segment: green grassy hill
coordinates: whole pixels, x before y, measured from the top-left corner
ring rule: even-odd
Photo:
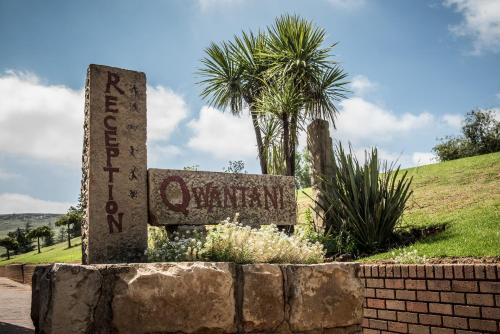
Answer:
[[[445,231],[433,235],[414,244],[418,254],[430,257],[473,256],[500,256],[500,152],[408,169],[409,175],[414,177],[412,185],[414,193],[408,204],[409,208],[405,213],[400,227],[422,227],[440,224],[447,224]],[[303,213],[311,203],[307,196],[298,194],[299,215]],[[391,257],[391,251],[370,257],[369,260],[387,259]]]
[[[6,258],[0,258],[0,266],[3,265],[15,263],[27,263],[31,264],[42,263],[65,262],[70,263],[81,263],[81,240],[79,237],[71,240],[72,247],[68,249],[67,241],[56,244],[52,246],[43,247],[39,255],[36,250],[23,254],[12,256],[10,260],[6,260]]]

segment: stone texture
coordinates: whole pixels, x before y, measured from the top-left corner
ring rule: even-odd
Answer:
[[[236,325],[235,321],[234,276],[234,266],[227,263],[179,263],[177,264],[154,264],[134,267],[129,273],[119,275],[120,282],[116,284],[112,303],[113,315],[113,325],[119,333],[154,333],[158,332],[207,333],[231,333],[235,331]]]
[[[296,207],[294,177],[263,175],[235,174],[225,173],[154,169],[150,169],[148,178],[149,188],[149,213],[150,223],[154,225],[200,225],[215,224],[226,218],[233,218],[235,214],[239,212],[240,222],[249,225],[271,224],[282,225],[294,225],[296,221]]]
[[[246,332],[274,332],[285,321],[283,278],[282,270],[279,266],[270,264],[253,264],[241,266],[241,273],[242,281],[239,286],[241,287],[241,318],[243,327]]]
[[[355,264],[348,264],[328,263],[320,265],[291,265],[286,267],[288,302],[290,327],[292,331],[306,331],[321,328],[327,328],[344,327],[361,323],[363,310],[362,305],[364,294],[364,289],[358,277],[359,266]]]
[[[84,141],[82,163],[82,194],[83,202],[86,207],[86,217],[82,227],[83,264],[98,263],[141,262],[147,243],[147,163],[146,140],[146,79],[144,73],[97,65],[90,65],[87,76],[85,98]]]
[[[38,333],[64,334],[69,333],[89,333],[94,321],[94,311],[98,303],[101,291],[102,277],[97,268],[88,266],[61,264],[53,264],[55,265],[38,267],[34,272],[32,286],[32,306],[31,317]]]

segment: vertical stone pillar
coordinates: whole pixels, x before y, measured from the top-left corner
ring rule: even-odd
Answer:
[[[313,213],[314,221],[316,226],[321,229],[326,229],[323,218],[325,214],[321,206],[326,207],[327,203],[325,203],[324,198],[321,194],[328,191],[326,183],[322,180],[328,179],[333,177],[334,169],[334,163],[333,144],[329,132],[329,124],[326,120],[316,119],[311,122],[307,128],[307,141],[308,149],[311,155],[311,170],[312,192],[312,198],[320,204],[314,204]]]
[[[140,262],[144,260],[144,252],[147,246],[147,162],[146,139],[146,78],[144,73],[99,65],[90,65],[87,73],[85,97],[84,143],[82,162],[82,196],[85,207],[85,220],[82,227],[82,260],[83,264],[130,262]]]

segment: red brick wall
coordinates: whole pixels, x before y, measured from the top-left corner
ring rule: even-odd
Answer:
[[[442,334],[500,333],[500,265],[490,264],[479,265],[441,264],[434,265],[361,265],[361,276],[366,287],[363,326],[363,334],[409,333]]]

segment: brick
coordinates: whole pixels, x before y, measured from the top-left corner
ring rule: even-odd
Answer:
[[[475,275],[475,279],[485,279],[486,277],[485,270],[485,266],[483,265],[475,265],[474,267]]]
[[[386,268],[386,277],[394,277],[394,273],[393,266],[391,265],[387,265]]]
[[[496,295],[498,296],[495,296],[496,306],[499,307],[500,307],[500,295]]]
[[[396,290],[396,299],[407,300],[416,300],[416,293],[415,291],[401,290]]]
[[[444,314],[451,315],[452,313],[452,306],[448,304],[429,303],[429,312],[431,313]]]
[[[368,308],[364,308],[363,310],[364,314],[363,312],[364,317],[369,318],[377,318],[377,310],[375,309]]]
[[[384,281],[383,279],[371,278],[366,280],[366,286],[372,288],[383,288],[384,286]]]
[[[394,290],[382,289],[376,289],[375,292],[375,296],[376,294],[377,298],[391,299],[394,299]]]
[[[371,266],[369,265],[365,265],[361,267],[365,268],[364,269],[364,276],[368,278],[369,277],[371,277]]]
[[[460,316],[471,317],[480,317],[480,308],[478,307],[473,306],[455,305],[454,308],[454,315]]]
[[[448,303],[455,303],[464,304],[465,302],[465,294],[463,293],[449,292],[441,292],[440,294],[441,298],[441,302]]]
[[[412,323],[418,324],[418,315],[417,313],[405,312],[397,312],[397,319],[399,322]]]
[[[409,276],[409,266],[407,265],[401,265],[401,277],[404,278],[408,278]]]
[[[456,334],[482,334],[481,332],[471,331],[465,330],[461,330],[457,329],[456,332]]]
[[[466,296],[467,304],[474,305],[493,306],[494,304],[493,295],[489,294],[477,294],[468,293]]]
[[[482,307],[481,310],[482,317],[488,319],[495,319],[500,320],[500,308],[486,307]]]
[[[367,305],[367,307],[371,308],[384,309],[385,309],[385,301],[382,299],[376,299],[368,298],[366,299]]]
[[[378,313],[378,317],[379,319],[390,320],[396,320],[396,313],[395,311],[383,310],[379,310]]]
[[[474,265],[468,264],[463,266],[464,274],[464,278],[467,279],[474,279]]]
[[[439,292],[431,291],[417,291],[417,300],[420,301],[438,302],[440,301]]]
[[[362,333],[365,334],[380,334],[380,330],[371,329],[367,328],[363,328],[363,329]]]
[[[396,300],[386,300],[386,308],[392,310],[405,310],[405,303],[404,301]]]
[[[363,318],[362,321],[362,327],[367,328],[371,327],[369,325],[369,319],[367,318]]]
[[[397,322],[393,322],[389,321],[388,324],[388,330],[399,333],[407,333],[408,331],[408,324],[404,323]]]
[[[496,272],[495,265],[487,264],[489,265],[485,265],[486,279],[495,280],[496,280]]]
[[[384,265],[379,265],[378,268],[379,277],[386,277],[386,266]]]
[[[444,266],[443,264],[444,278],[447,279],[453,279],[453,265],[449,264],[445,264]]]
[[[441,316],[437,315],[423,314],[419,314],[419,323],[426,325],[431,325],[440,326],[442,323]]]
[[[409,279],[405,281],[405,283],[406,289],[415,290],[426,290],[426,287],[425,280],[415,280]]]
[[[395,265],[393,266],[394,268],[394,277],[396,278],[400,278],[401,276],[401,266],[399,265]]]
[[[430,333],[430,329],[428,326],[416,325],[410,324],[409,327],[409,333],[412,334],[428,334]]]
[[[366,279],[361,279],[361,285],[366,288]]]
[[[421,302],[412,302],[408,301],[407,304],[407,311],[424,313],[428,312],[428,308],[427,303]]]
[[[426,278],[426,274],[425,267],[424,265],[417,265],[416,269],[417,273],[417,278],[422,278],[422,279]]]
[[[397,289],[404,289],[404,280],[400,279],[386,279],[385,282],[385,286],[386,288]]]
[[[452,329],[447,328],[431,327],[431,334],[454,334],[454,330]]]
[[[377,265],[374,265],[371,267],[372,277],[378,277],[378,267]]]
[[[374,298],[375,296],[375,289],[371,288],[366,288],[365,291],[365,297],[370,298]]]
[[[453,271],[455,280],[456,279],[464,279],[463,265],[453,265]]]
[[[372,328],[384,330],[387,330],[387,321],[377,320],[373,319],[369,319],[369,327]]]
[[[409,265],[408,268],[409,276],[407,277],[413,278],[417,278],[417,272],[416,265]]]
[[[497,331],[497,325],[496,321],[491,320],[477,319],[469,319],[469,323],[470,329],[475,329],[483,331],[489,331],[493,332]]]
[[[443,316],[443,326],[446,327],[453,328],[466,329],[468,328],[467,319],[465,318],[457,317]]]
[[[479,282],[480,288],[480,292],[493,293],[495,293],[500,294],[500,282],[489,282],[485,281],[487,282]]]
[[[446,291],[450,291],[451,289],[451,284],[450,280],[428,280],[427,282],[427,286],[428,290]]]
[[[444,278],[443,270],[443,266],[441,265],[435,265],[434,268],[434,276],[436,279],[440,279]]]
[[[454,280],[453,282],[452,280],[452,290],[456,292],[477,292],[478,290],[477,282],[475,281],[458,281]]]
[[[428,279],[430,278],[434,278],[434,272],[433,267],[435,266],[431,265],[425,265],[426,278]]]

